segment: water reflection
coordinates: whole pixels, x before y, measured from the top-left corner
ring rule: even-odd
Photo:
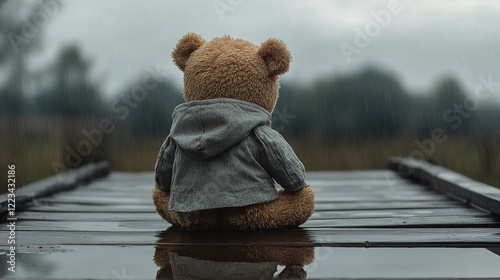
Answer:
[[[248,232],[189,232],[171,228],[161,234],[155,250],[154,261],[159,268],[155,279],[307,279],[307,274],[303,267],[313,262],[314,258],[314,249],[312,240],[305,230],[299,229],[288,231]],[[284,269],[280,271],[280,266],[284,266]]]

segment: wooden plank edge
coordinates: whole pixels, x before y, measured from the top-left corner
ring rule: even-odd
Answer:
[[[411,158],[395,157],[391,157],[388,164],[388,168],[397,172],[402,178],[406,178],[427,185],[440,192],[447,195],[452,198],[463,202],[475,207],[500,215],[500,190],[494,187],[474,180],[461,174],[431,163]]]
[[[106,177],[110,171],[108,163],[104,161],[96,163],[90,163],[78,168],[69,170],[27,185],[15,190],[15,201],[16,211],[21,210],[31,203],[33,200],[51,195],[59,192],[71,190],[81,185],[86,184],[95,179]],[[0,215],[2,216],[8,213],[8,193],[0,195]]]
[[[499,256],[500,256],[500,247],[490,247],[492,248],[487,248],[489,251]]]

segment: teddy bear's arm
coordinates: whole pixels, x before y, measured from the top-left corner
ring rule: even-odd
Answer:
[[[173,140],[170,135],[166,139],[162,145],[160,149],[155,166],[155,176],[156,188],[160,189],[166,192],[170,192],[171,183],[172,177],[172,170],[174,159],[175,152],[176,148],[176,144]]]
[[[287,191],[293,192],[298,191],[307,186],[308,186],[305,182],[305,169],[303,165],[295,154],[293,150],[283,137],[278,132],[267,126],[261,126],[255,129],[255,134],[263,147],[263,153],[259,156],[261,164],[274,179],[279,184]]]

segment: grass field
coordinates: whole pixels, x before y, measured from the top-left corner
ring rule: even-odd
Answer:
[[[307,139],[293,139],[286,137],[308,170],[342,170],[365,169],[385,169],[389,156],[406,156],[419,149],[413,143],[415,139],[411,137],[405,137],[386,139],[369,139],[354,141],[331,141],[315,137],[311,137]],[[0,160],[1,172],[0,177],[2,181],[6,183],[7,165],[16,164],[16,178],[18,187],[54,174],[53,162],[63,162],[62,158],[65,154],[63,143],[56,133],[46,137],[25,137],[20,140],[4,137],[0,138],[0,145],[2,156]],[[476,180],[498,187],[500,186],[500,148],[494,143],[500,143],[500,139],[490,139],[480,142],[476,139],[464,137],[450,137],[446,142],[436,145],[435,149],[430,158],[441,165],[466,175]],[[158,151],[164,139],[159,137],[152,139],[138,139],[117,134],[111,136],[106,145],[108,160],[113,170],[128,171],[152,171]],[[6,184],[2,184],[2,193],[6,191]]]

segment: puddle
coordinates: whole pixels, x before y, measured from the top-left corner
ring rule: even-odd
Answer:
[[[325,248],[316,248],[316,261],[306,269],[316,278],[327,277],[354,277],[358,278],[371,277],[387,278],[392,277],[413,277],[417,278],[436,277],[456,278],[467,277],[477,278],[482,277],[500,277],[500,256],[486,249],[478,248],[374,248],[367,249],[359,248]]]
[[[158,269],[152,261],[154,253],[154,247],[150,246],[125,247],[115,246],[60,246],[60,249],[64,249],[64,252],[34,254],[21,253],[16,255],[16,271],[13,273],[7,270],[7,266],[1,273],[4,277],[15,278],[20,277],[72,279],[154,279]],[[0,262],[5,263],[7,259],[5,255],[0,255]]]
[[[188,279],[216,277],[218,279],[269,279],[276,277],[293,276],[299,279],[337,277],[361,278],[368,277],[378,278],[401,277],[409,278],[442,277],[454,278],[459,277],[500,277],[500,257],[487,249],[475,248],[470,249],[456,248],[375,248],[285,247],[218,246],[216,251],[207,251],[205,246],[170,246],[162,245],[156,248],[152,246],[61,246],[49,253],[17,253],[16,258],[16,273],[9,272],[5,265],[0,266],[0,277],[20,277],[72,279],[76,278],[99,279],[154,279],[158,276]],[[7,255],[1,254],[0,261],[3,265],[7,260]]]

